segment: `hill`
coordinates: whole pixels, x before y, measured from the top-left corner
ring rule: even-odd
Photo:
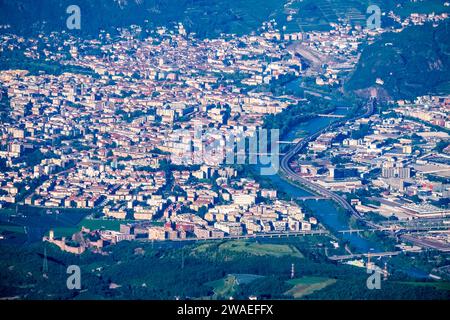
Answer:
[[[369,5],[376,4],[385,12],[392,10],[404,18],[412,12],[447,12],[441,0],[414,1],[410,0],[223,0],[76,0],[0,0],[0,25],[10,24],[12,28],[5,31],[25,35],[36,34],[37,32],[66,31],[67,7],[74,4],[80,6],[82,18],[82,29],[75,34],[86,36],[96,36],[100,30],[112,31],[116,28],[128,26],[133,24],[151,28],[159,26],[167,26],[175,22],[182,22],[189,32],[194,32],[200,37],[212,38],[224,33],[246,34],[256,31],[264,21],[275,20],[279,28],[286,27],[286,32],[292,32],[330,29],[330,22],[336,22],[340,19],[346,20],[353,24],[364,24],[367,18],[366,10]],[[383,26],[390,26],[393,22],[384,15]]]
[[[112,31],[118,27],[125,27],[134,24],[151,28],[158,26],[168,26],[172,23],[183,22],[188,31],[197,33],[199,37],[215,37],[223,33],[233,33],[242,34],[254,31],[277,10],[282,9],[284,2],[277,0],[267,0],[263,1],[255,0],[155,0],[79,0],[75,2],[81,8],[81,29],[78,33],[82,35],[96,35],[102,29]],[[26,35],[38,32],[62,31],[66,29],[66,19],[70,16],[66,12],[67,7],[75,3],[71,0],[0,0],[0,18],[1,24],[9,24],[13,27],[9,31]]]
[[[364,48],[358,64],[354,73],[346,85],[346,90],[358,90],[376,87],[385,92],[393,99],[408,99],[427,94],[450,94],[450,21],[446,20],[437,27],[430,24],[409,27],[399,33],[386,33],[376,42]],[[382,85],[376,85],[376,79],[380,79],[385,83]]]

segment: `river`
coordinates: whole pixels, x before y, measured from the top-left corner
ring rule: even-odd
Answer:
[[[378,251],[382,251],[377,244],[369,241],[361,236],[356,234],[348,235],[339,234],[338,231],[351,229],[348,223],[348,219],[332,200],[309,200],[304,203],[319,220],[323,224],[331,231],[342,240],[349,242],[352,248],[355,249],[355,253],[366,253],[371,249]],[[291,141],[299,137],[312,134],[327,126],[332,122],[339,118],[327,118],[317,117],[294,126],[291,131],[280,139],[284,141]],[[286,194],[294,199],[300,197],[313,195],[308,191],[287,181],[280,176],[281,172],[271,176],[262,176],[263,179],[268,179],[279,190],[283,190]],[[345,114],[346,109],[338,109],[335,114]]]
[[[341,240],[349,243],[352,249],[353,253],[366,253],[372,250],[376,252],[379,251],[384,251],[378,243],[369,240],[357,234],[342,234],[337,231],[352,229],[349,225],[349,217],[331,200],[309,200],[304,202],[305,205],[321,223],[337,237]],[[291,141],[301,137],[313,134],[329,125],[330,123],[338,120],[338,118],[334,118],[316,117],[295,126],[285,135],[279,138],[280,140],[287,141]],[[270,180],[277,190],[282,190],[289,196],[294,199],[299,197],[312,196],[311,192],[289,182],[281,177],[281,171],[278,174],[270,176],[261,176],[261,178]],[[424,279],[429,278],[428,273],[417,268],[407,266],[399,269],[414,279]],[[350,109],[340,108],[335,110],[334,114],[339,115],[346,115]],[[257,165],[253,169],[259,174],[261,166]],[[293,81],[290,85],[298,86],[298,81]]]

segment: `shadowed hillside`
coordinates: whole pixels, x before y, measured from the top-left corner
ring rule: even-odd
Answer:
[[[171,23],[182,22],[190,32],[195,32],[201,37],[210,37],[217,36],[221,33],[248,33],[255,30],[277,10],[283,8],[284,1],[276,0],[258,1],[254,0],[122,0],[77,0],[0,0],[0,20],[2,24],[10,24],[13,32],[19,32],[25,35],[41,31],[45,32],[66,30],[66,20],[68,16],[65,9],[74,3],[81,8],[82,27],[80,33],[84,35],[96,35],[100,29],[112,30],[117,27],[128,26],[132,24],[151,27],[160,26],[166,26]]]
[[[381,87],[393,98],[410,98],[431,93],[444,94],[450,92],[450,23],[448,20],[437,27],[430,25],[409,27],[400,33],[385,33],[380,40],[365,48],[355,72],[347,85],[347,89],[352,90],[364,89],[375,86]],[[374,82],[378,78],[385,82],[380,86]]]
[[[247,34],[257,30],[263,22],[274,19],[280,28],[285,27],[288,32],[319,30],[328,30],[330,22],[336,22],[340,19],[347,20],[353,24],[364,24],[367,17],[366,10],[369,5],[378,4],[384,13],[393,10],[402,17],[414,12],[441,12],[446,9],[440,0],[430,0],[414,2],[410,0],[258,0],[75,0],[0,0],[0,24],[9,24],[13,27],[9,31],[25,35],[45,32],[66,30],[67,7],[75,4],[81,8],[82,20],[82,29],[76,34],[95,36],[101,28],[112,32],[115,28],[135,24],[152,28],[159,26],[167,26],[175,22],[182,22],[189,32],[195,32],[200,37],[216,37],[223,33]],[[388,26],[393,22],[383,16],[383,25]]]

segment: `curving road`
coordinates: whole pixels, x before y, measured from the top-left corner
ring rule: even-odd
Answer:
[[[302,152],[308,145],[308,143],[318,138],[322,134],[328,131],[338,128],[348,121],[353,121],[373,115],[376,99],[370,99],[367,104],[367,109],[364,114],[353,118],[335,122],[313,134],[304,138],[286,153],[281,159],[280,168],[290,182],[295,182],[306,187],[306,188],[319,195],[333,200],[342,207],[350,212],[354,216],[359,219],[363,218],[361,214],[354,208],[343,198],[335,193],[328,190],[304,178],[297,173],[293,171],[289,164],[294,156]]]

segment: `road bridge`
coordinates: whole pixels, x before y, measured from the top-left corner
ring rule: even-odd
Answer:
[[[363,115],[357,116],[347,120],[343,120],[332,123],[326,127],[311,135],[306,137],[300,141],[285,154],[281,159],[280,168],[284,174],[288,181],[294,182],[300,184],[319,196],[331,199],[348,211],[355,217],[360,220],[364,221],[367,225],[376,227],[373,223],[364,220],[362,215],[343,198],[335,193],[308,180],[296,173],[290,166],[290,162],[296,155],[304,150],[308,146],[309,142],[313,141],[318,138],[321,134],[335,129],[342,125],[347,121],[353,121],[370,116],[373,114],[375,106],[375,99],[370,99],[367,104],[367,110]]]
[[[319,117],[330,118],[344,118],[347,116],[343,115],[329,114],[318,114]]]
[[[404,252],[402,251],[393,251],[389,252],[369,253],[356,254],[342,255],[338,255],[330,256],[329,259],[335,261],[350,260],[357,259],[365,257],[375,258],[378,257],[390,257],[398,255]]]
[[[329,198],[317,196],[307,196],[303,197],[299,197],[295,199],[298,200],[303,201],[314,200],[318,201],[321,200],[325,200],[329,199]]]

